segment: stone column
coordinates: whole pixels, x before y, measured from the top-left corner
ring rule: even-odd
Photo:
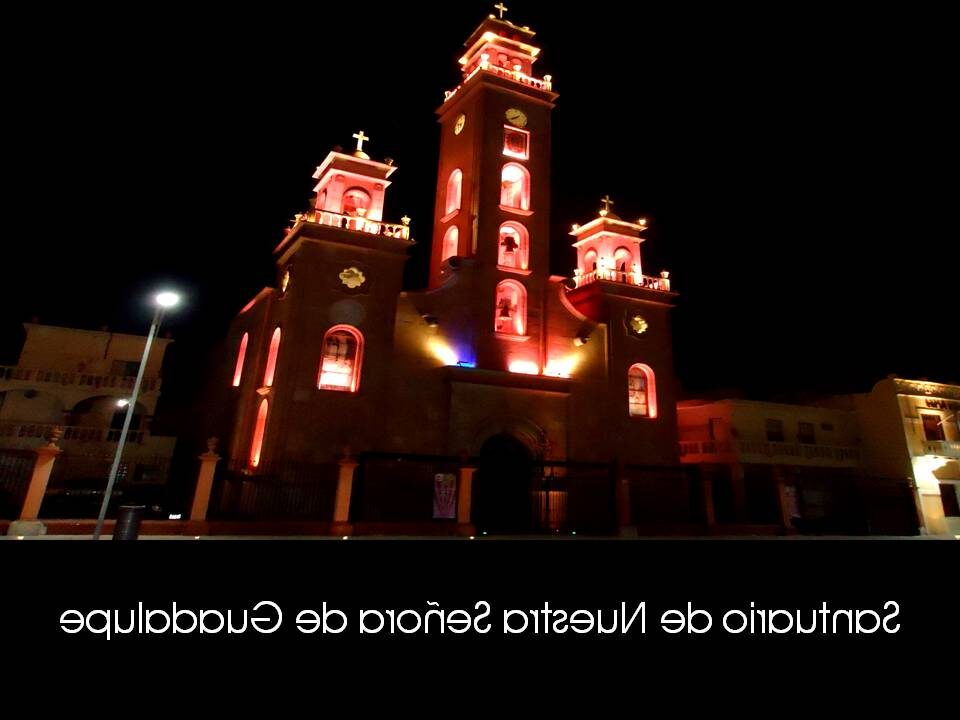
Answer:
[[[221,458],[216,452],[218,438],[210,438],[207,442],[208,451],[199,456],[200,464],[195,492],[190,514],[190,521],[206,521],[209,503],[216,467]]]
[[[457,520],[459,528],[467,532],[467,534],[473,534],[471,518],[472,504],[472,483],[474,474],[477,468],[467,464],[465,459],[459,470],[457,505]]]
[[[343,457],[339,462],[339,472],[335,499],[333,521],[335,525],[343,526],[349,523],[350,505],[355,471],[359,464],[351,455],[350,448],[345,448]]]
[[[737,463],[733,467],[731,478],[734,506],[735,522],[743,524],[749,523],[746,492],[745,475],[744,469],[742,464]]]
[[[702,474],[702,493],[704,506],[705,520],[708,529],[713,529],[716,525],[716,514],[713,491],[713,478],[710,470],[705,469]]]
[[[794,530],[792,522],[794,516],[794,510],[796,503],[795,488],[788,485],[783,468],[774,465],[773,471],[779,509],[780,513],[780,522],[783,528],[789,532]]]
[[[37,456],[19,518],[22,521],[32,521],[37,519],[44,498],[51,473],[56,459],[63,450],[57,446],[57,442],[62,435],[62,428],[56,427],[50,432],[48,445],[34,449]]]
[[[632,505],[629,479],[625,471],[624,464],[618,459],[614,466],[615,478],[615,502],[616,506],[618,534],[623,537],[636,537],[637,533],[636,527],[633,522]]]
[[[944,511],[939,483],[935,480],[917,480],[916,485],[916,494],[920,533],[924,535],[937,535],[946,534],[948,529]]]

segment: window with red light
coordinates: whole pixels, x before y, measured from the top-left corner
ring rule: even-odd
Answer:
[[[463,175],[461,169],[456,169],[451,174],[448,180],[446,193],[445,216],[450,214],[460,209],[462,197],[462,179]]]
[[[505,207],[523,210],[529,210],[530,204],[530,175],[526,168],[516,163],[509,163],[503,166],[501,177],[501,197],[500,204]]]
[[[256,468],[260,463],[263,442],[268,411],[268,401],[263,399],[259,407],[255,423],[250,452],[249,463],[252,468]]]
[[[445,261],[449,258],[457,255],[459,251],[459,231],[457,226],[452,226],[447,229],[443,239],[441,261]]]
[[[232,387],[239,387],[241,381],[247,347],[249,339],[249,333],[244,333],[241,339],[238,350],[236,359],[235,370],[232,383]]]
[[[356,392],[359,386],[362,362],[363,336],[356,328],[346,325],[339,325],[328,330],[324,337],[318,382],[318,389],[347,392]]]
[[[344,190],[342,205],[342,214],[354,216],[364,216],[369,209],[371,204],[371,198],[369,194],[361,188],[356,187]]]
[[[628,273],[632,272],[633,257],[631,252],[626,247],[620,247],[615,251],[614,260],[615,270],[619,273]]]
[[[628,396],[629,416],[634,417],[644,417],[653,419],[657,417],[657,407],[655,377],[651,368],[644,364],[635,364],[628,370]]]
[[[496,297],[495,328],[496,332],[501,333],[521,336],[525,334],[527,306],[527,296],[525,288],[521,283],[511,280],[507,280],[498,284]]]
[[[521,223],[509,222],[502,225],[499,232],[498,265],[503,268],[528,269],[529,237],[526,229]]]
[[[263,387],[272,387],[274,380],[277,360],[281,338],[281,330],[278,326],[274,332],[269,347],[267,361],[264,374]]]
[[[593,249],[589,249],[584,256],[584,266],[583,271],[586,273],[590,273],[595,272],[598,268],[598,253]]]
[[[504,141],[503,154],[509,157],[525,160],[529,158],[529,143],[530,135],[528,131],[521,130],[513,127],[505,126],[504,131]]]

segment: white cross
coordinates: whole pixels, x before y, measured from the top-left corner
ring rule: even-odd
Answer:
[[[369,140],[370,138],[366,136],[362,130],[357,133],[352,135],[353,138],[357,139],[357,151],[362,153],[363,142]]]
[[[600,200],[604,203],[604,210],[609,212],[611,205],[615,204],[608,194]]]
[[[501,2],[493,7],[498,10],[500,19],[502,19],[504,14],[509,9]]]

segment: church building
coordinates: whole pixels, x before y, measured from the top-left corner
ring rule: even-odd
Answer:
[[[538,78],[535,66],[541,55],[532,31],[501,17],[484,19],[464,44],[461,84],[447,93],[439,109],[440,149],[428,287],[405,290],[401,280],[412,242],[409,218],[387,219],[387,192],[399,168],[389,159],[376,159],[374,141],[358,131],[353,152],[331,151],[313,174],[315,198],[296,219],[275,251],[277,283],[257,294],[233,321],[228,338],[230,352],[218,383],[227,392],[231,424],[221,430],[229,467],[253,482],[263,472],[282,485],[284,468],[318,467],[331,467],[345,457],[414,457],[434,477],[458,458],[479,468],[468,518],[474,525],[519,527],[530,510],[530,468],[548,465],[561,475],[578,466],[612,468],[602,481],[611,493],[598,510],[631,525],[629,503],[621,488],[632,467],[673,471],[680,469],[670,314],[675,298],[668,273],[643,267],[644,219],[618,217],[610,197],[602,199],[597,215],[573,226],[569,239],[578,258],[568,277],[551,275],[549,267],[550,231],[551,115],[558,97],[549,74]],[[575,498],[556,496],[554,514],[574,515]],[[689,496],[685,476],[675,476],[681,505]],[[362,501],[375,502],[370,485]]]

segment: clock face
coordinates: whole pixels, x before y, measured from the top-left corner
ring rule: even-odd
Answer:
[[[641,315],[637,314],[633,315],[628,315],[627,320],[627,325],[630,332],[636,336],[642,335],[644,333],[648,330],[649,326],[648,322]]]
[[[460,114],[457,118],[455,123],[454,130],[456,135],[460,134],[464,128],[466,122],[466,118],[464,114]]]
[[[524,127],[527,125],[528,119],[524,112],[515,108],[510,108],[505,112],[505,116],[508,122],[518,127]]]

